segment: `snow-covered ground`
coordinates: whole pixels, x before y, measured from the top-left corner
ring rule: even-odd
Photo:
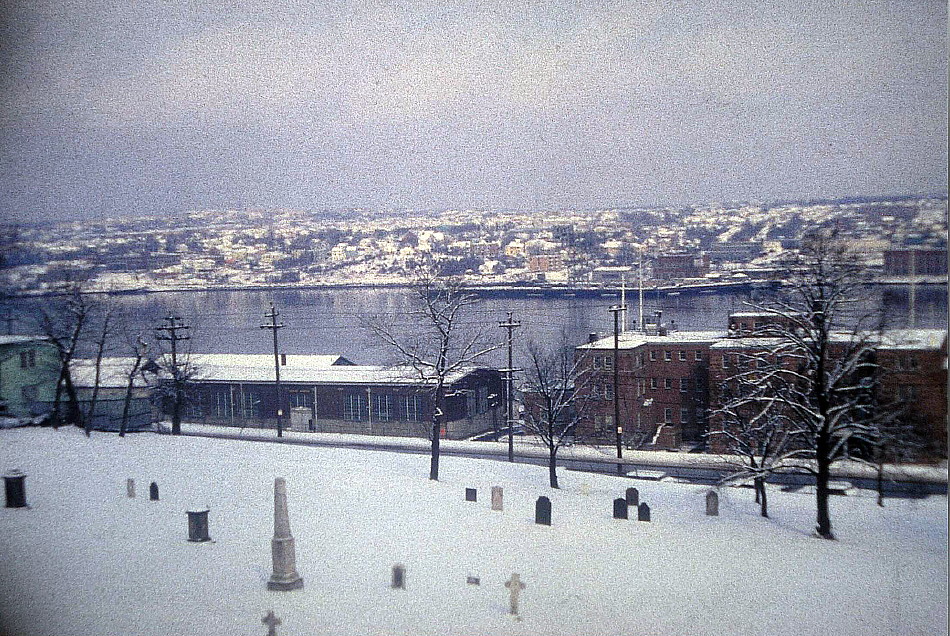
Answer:
[[[271,608],[281,620],[278,635],[451,634],[684,634],[939,634],[947,632],[947,498],[941,496],[920,500],[888,500],[885,508],[876,507],[872,492],[833,498],[832,518],[839,540],[832,542],[812,538],[814,498],[806,494],[771,491],[772,520],[760,519],[749,489],[723,489],[720,517],[705,517],[705,487],[563,471],[561,491],[547,489],[545,467],[443,457],[440,482],[428,481],[428,456],[145,434],[84,436],[75,429],[14,429],[0,431],[0,468],[24,470],[29,509],[0,509],[0,633],[5,635],[265,635],[261,619]],[[303,591],[267,592],[273,519],[273,479],[286,477],[291,521]],[[633,484],[652,509],[652,523],[612,520],[611,502]],[[186,509],[209,506],[211,543],[188,543]],[[508,593],[503,584],[515,571],[525,583],[519,622],[507,615]],[[553,526],[534,525],[534,501],[547,494],[553,502]],[[390,590],[391,567],[398,562],[407,565],[407,590]],[[492,485],[504,486],[505,511],[491,511],[489,491]],[[147,500],[150,481],[159,483],[161,501]],[[478,487],[478,503],[464,502],[464,488]],[[135,478],[138,497],[126,498],[126,478]],[[468,575],[481,577],[479,586],[466,584]]]

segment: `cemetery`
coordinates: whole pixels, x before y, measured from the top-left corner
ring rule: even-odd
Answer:
[[[945,633],[947,622],[947,497],[889,499],[879,508],[873,492],[854,489],[833,498],[837,542],[813,538],[813,501],[805,489],[769,491],[772,519],[761,519],[751,489],[639,480],[619,476],[562,471],[560,490],[548,489],[546,467],[444,456],[440,482],[427,480],[428,457],[377,451],[255,444],[231,440],[140,434],[123,438],[66,428],[0,430],[0,469],[4,473],[6,506],[0,510],[0,550],[5,556],[0,588],[0,633],[8,636],[106,634],[311,635],[380,634],[430,635],[473,634],[794,634]]]

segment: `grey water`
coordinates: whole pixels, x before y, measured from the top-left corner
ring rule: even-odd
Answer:
[[[273,349],[272,331],[260,328],[272,301],[280,313],[279,320],[284,326],[278,332],[281,352],[291,354],[340,354],[359,364],[387,364],[397,360],[361,323],[373,314],[397,315],[397,329],[411,334],[414,326],[406,314],[411,306],[407,289],[362,289],[248,291],[201,291],[171,292],[111,297],[124,309],[129,324],[138,331],[153,331],[169,313],[179,316],[190,327],[187,347],[197,353],[271,353]],[[483,297],[462,317],[466,329],[481,329],[501,343],[506,331],[497,325],[506,320],[508,310],[521,326],[513,331],[517,359],[521,357],[525,344],[533,340],[548,345],[562,343],[576,345],[584,343],[592,332],[602,337],[613,334],[613,317],[607,308],[620,302],[620,297]],[[666,295],[649,292],[644,296],[644,315],[662,310],[663,320],[682,330],[724,330],[730,312],[748,310],[757,292],[731,292],[689,295]],[[947,328],[947,288],[930,286],[917,288],[913,321],[916,327]],[[907,289],[871,287],[866,303],[881,309],[891,327],[907,327],[911,319]],[[17,312],[24,318],[17,331],[24,332],[40,304],[57,302],[55,298],[18,301]],[[628,321],[636,321],[640,313],[637,292],[627,292]],[[485,362],[501,364],[501,353],[496,353]]]

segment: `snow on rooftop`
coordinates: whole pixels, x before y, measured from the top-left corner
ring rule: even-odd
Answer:
[[[854,490],[831,499],[831,513],[838,541],[814,539],[814,495],[769,489],[771,519],[761,519],[750,489],[721,488],[719,517],[704,516],[706,487],[560,470],[561,490],[548,489],[546,467],[442,456],[440,482],[429,481],[427,455],[137,434],[126,436],[33,428],[0,431],[0,464],[25,471],[28,509],[0,509],[0,551],[5,556],[0,586],[0,634],[71,636],[93,634],[259,636],[267,631],[260,621],[271,609],[281,621],[277,634],[444,636],[482,634],[615,636],[619,634],[789,634],[846,636],[947,633],[947,497],[889,501],[879,508],[872,492]],[[265,588],[271,572],[274,478],[286,478],[289,514],[303,590],[273,593]],[[610,504],[632,484],[651,508],[651,523],[612,519]],[[186,509],[208,507],[210,543],[188,543]],[[517,571],[526,586],[521,595],[521,621],[509,617],[506,581]],[[534,525],[534,502],[542,494],[552,499],[552,526]],[[406,565],[406,590],[390,589],[391,568],[398,563]],[[497,484],[504,488],[504,511],[491,511],[489,489]],[[152,480],[160,486],[160,501],[143,496]],[[135,478],[139,497],[126,497],[126,478]],[[465,502],[465,487],[478,489],[478,502]],[[479,576],[480,585],[467,584],[468,576]]]
[[[49,341],[48,337],[40,335],[0,335],[0,346],[15,344],[23,344],[41,341]]]
[[[670,331],[665,335],[661,335],[631,331],[623,332],[618,336],[618,349],[631,349],[648,344],[668,344],[709,343],[721,338],[725,338],[727,333],[724,329],[715,331]],[[612,349],[614,345],[614,337],[611,335],[593,342],[581,345],[576,348],[580,349]]]

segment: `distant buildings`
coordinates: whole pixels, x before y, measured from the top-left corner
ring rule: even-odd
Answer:
[[[60,367],[57,351],[48,338],[41,336],[17,335],[2,335],[0,339],[0,417],[28,418],[50,412],[54,399]]]

